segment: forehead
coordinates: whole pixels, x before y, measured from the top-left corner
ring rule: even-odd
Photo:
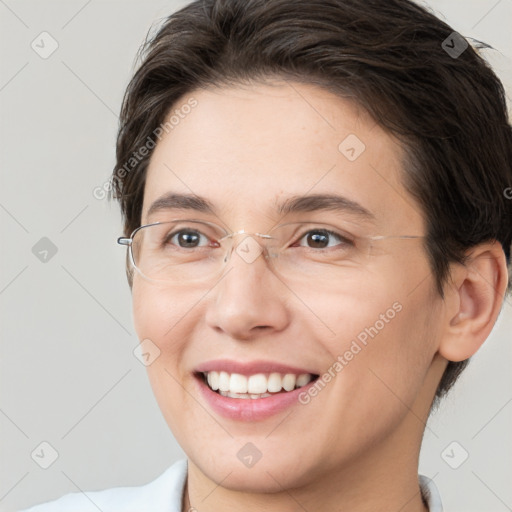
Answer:
[[[165,194],[172,193],[195,195],[207,198],[219,214],[234,216],[239,222],[249,222],[254,215],[272,216],[288,198],[306,195],[337,194],[363,207],[373,215],[382,229],[403,229],[403,223],[422,225],[420,209],[400,183],[402,150],[395,139],[381,129],[365,112],[353,103],[316,86],[291,82],[270,83],[195,90],[174,105],[168,117],[172,122],[153,152],[147,172],[142,218],[144,224],[151,205]],[[193,108],[182,107],[193,103]]]

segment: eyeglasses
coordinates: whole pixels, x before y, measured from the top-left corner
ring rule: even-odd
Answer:
[[[128,246],[131,264],[145,278],[152,281],[171,282],[178,285],[197,282],[206,283],[220,276],[230,258],[234,249],[245,263],[252,264],[261,256],[265,258],[271,269],[284,279],[290,281],[305,280],[312,285],[326,285],[343,276],[349,269],[366,265],[372,258],[393,252],[390,244],[399,240],[411,240],[425,238],[417,235],[393,236],[353,236],[348,230],[348,225],[344,227],[328,224],[308,221],[284,223],[272,228],[268,234],[248,233],[243,230],[231,233],[215,223],[199,220],[176,219],[164,222],[158,222],[141,226],[134,230],[129,238],[119,237],[117,243]],[[247,235],[235,246],[235,236]]]

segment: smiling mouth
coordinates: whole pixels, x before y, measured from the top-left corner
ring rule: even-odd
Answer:
[[[222,371],[210,371],[208,372],[200,372],[198,375],[211,390],[225,397],[245,399],[257,399],[269,397],[281,393],[286,393],[302,387],[317,379],[319,375],[306,373],[300,374],[289,373],[285,374],[275,372],[271,373],[259,373],[251,375],[244,375]]]

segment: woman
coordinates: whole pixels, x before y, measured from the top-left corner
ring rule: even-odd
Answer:
[[[507,268],[510,257],[512,205],[503,192],[511,183],[512,139],[501,82],[465,39],[425,9],[407,0],[242,0],[194,1],[168,18],[146,47],[143,62],[127,88],[122,110],[113,182],[124,218],[124,235],[118,243],[128,246],[127,274],[132,293],[135,325],[152,388],[168,425],[187,456],[146,486],[71,494],[29,510],[175,511],[262,510],[373,510],[442,511],[435,483],[418,473],[418,459],[426,421],[433,406],[441,399],[492,330],[509,286]]]

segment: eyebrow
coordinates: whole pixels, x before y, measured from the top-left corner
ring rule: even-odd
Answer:
[[[343,196],[334,194],[313,194],[315,195],[297,196],[293,196],[288,198],[282,203],[277,206],[277,211],[279,214],[286,215],[290,213],[301,212],[326,211],[340,211],[352,214],[367,220],[372,220],[375,218],[374,214],[357,202]]]
[[[375,215],[357,202],[343,196],[334,194],[313,194],[315,195],[295,196],[291,196],[281,203],[276,205],[276,210],[279,215],[286,215],[291,213],[323,211],[340,211],[352,214],[365,220],[375,220]],[[154,201],[148,210],[147,215],[149,217],[159,211],[184,210],[188,210],[205,213],[216,213],[216,208],[211,202],[201,196],[186,194],[180,194],[171,192],[162,196]]]

